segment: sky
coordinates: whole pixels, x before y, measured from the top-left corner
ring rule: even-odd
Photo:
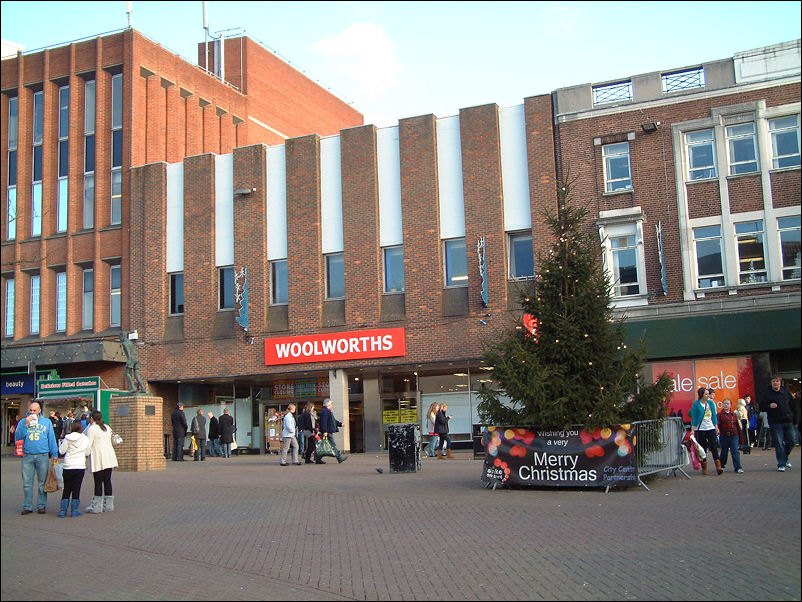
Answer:
[[[246,34],[364,114],[366,125],[394,126],[399,119],[432,113],[440,118],[458,114],[459,109],[491,103],[504,107],[522,104],[525,98],[584,83],[608,81],[654,71],[677,69],[731,57],[734,53],[800,38],[800,2],[372,2],[228,2],[211,0],[206,3],[210,36]],[[32,50],[119,30],[128,26],[127,1],[0,2],[1,37]],[[132,27],[195,64],[197,43],[205,41],[202,1],[132,1]]]

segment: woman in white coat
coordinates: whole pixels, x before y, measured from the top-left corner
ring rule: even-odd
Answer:
[[[91,414],[92,423],[85,432],[89,439],[90,453],[90,463],[94,481],[94,494],[91,505],[86,509],[86,513],[100,513],[114,510],[114,499],[112,491],[111,475],[113,468],[118,466],[117,458],[111,441],[112,433],[111,427],[104,424],[101,411],[96,411]]]
[[[59,446],[59,453],[64,455],[63,474],[64,487],[60,510],[57,516],[61,518],[65,517],[69,506],[71,510],[71,517],[77,517],[82,515],[79,509],[81,487],[86,467],[86,457],[89,453],[89,442],[87,436],[82,433],[82,427],[79,421],[71,421],[70,426],[70,431],[62,440]]]

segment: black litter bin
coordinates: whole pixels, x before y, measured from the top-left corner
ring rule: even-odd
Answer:
[[[388,439],[388,444],[390,472],[418,472],[421,467],[421,451],[420,447],[421,439],[420,425],[416,423],[389,424],[387,433]]]

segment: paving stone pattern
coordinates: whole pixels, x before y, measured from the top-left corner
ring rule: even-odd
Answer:
[[[2,600],[148,600],[694,600],[800,600],[800,455],[794,450],[791,472],[777,473],[773,452],[760,450],[743,458],[745,473],[707,476],[657,478],[649,487],[608,493],[587,489],[489,490],[480,482],[481,462],[462,452],[453,461],[424,458],[419,473],[388,473],[388,455],[353,454],[346,463],[279,467],[278,455],[208,458],[206,462],[167,463],[166,471],[114,472],[115,512],[57,519],[59,494],[50,494],[47,515],[20,515],[22,497],[19,459],[6,457],[1,460],[1,510]],[[82,508],[91,501],[92,476],[83,483]]]

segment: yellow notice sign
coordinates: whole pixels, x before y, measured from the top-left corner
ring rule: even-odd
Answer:
[[[383,413],[383,424],[399,423],[399,410],[384,410]]]
[[[400,422],[405,423],[412,423],[417,422],[418,417],[417,416],[417,410],[413,409],[407,409],[405,410],[401,410],[400,415]]]

